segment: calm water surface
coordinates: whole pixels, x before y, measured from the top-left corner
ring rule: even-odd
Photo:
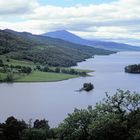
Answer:
[[[46,83],[24,83],[4,84],[0,84],[0,121],[4,121],[8,117],[12,115],[19,119],[23,119],[27,121],[31,118],[34,119],[38,118],[42,119],[44,118],[48,119],[51,126],[57,126],[67,115],[67,113],[73,112],[74,108],[85,108],[89,105],[95,105],[95,103],[101,100],[105,97],[105,91],[109,92],[109,94],[113,94],[118,88],[126,90],[127,89],[132,91],[136,91],[140,93],[140,74],[132,74],[124,73],[124,66],[136,63],[140,63],[140,52],[119,52],[121,53],[114,54],[107,56],[95,56],[95,58],[88,59],[87,61],[78,64],[77,68],[84,69],[88,69],[95,70],[95,72],[89,74],[93,76],[84,78],[82,77],[58,82]],[[74,91],[82,87],[83,82],[90,82],[94,83],[95,89],[89,93],[83,92],[78,92]]]

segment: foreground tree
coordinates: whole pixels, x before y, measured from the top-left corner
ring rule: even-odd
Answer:
[[[23,131],[21,136],[21,140],[47,140],[47,136],[45,131],[42,129],[27,129]]]
[[[39,119],[35,120],[34,124],[32,128],[31,127],[27,129],[26,129],[23,131],[21,136],[21,140],[47,140],[47,139],[49,136],[49,130],[50,128],[47,120],[43,119],[45,120],[37,120]]]
[[[50,127],[49,126],[48,121],[44,119],[45,120],[37,120],[39,119],[35,120],[34,124],[34,128],[39,129],[45,129],[49,130]]]
[[[0,124],[0,140],[51,140],[49,139],[56,140],[140,140],[140,95],[136,93],[131,93],[128,91],[117,90],[116,94],[112,96],[106,94],[106,98],[102,102],[98,103],[93,109],[90,105],[87,109],[75,109],[73,113],[69,114],[67,118],[58,126],[60,127],[50,129],[49,124],[48,126],[48,121],[44,120],[35,120],[32,127],[31,119],[28,126],[24,121],[17,120],[13,117],[9,117],[3,124]]]
[[[5,122],[5,124],[3,124],[3,134],[6,140],[19,140],[20,138],[20,136],[23,130],[27,128],[27,126],[25,122],[23,121],[18,120],[13,117],[9,117]]]
[[[129,91],[123,92],[125,91],[119,90],[118,90],[116,94],[114,96],[110,96],[106,94],[107,98],[103,100],[104,101],[96,105],[94,109],[93,110],[90,106],[86,111],[85,109],[79,110],[75,109],[74,113],[68,115],[68,116],[64,121],[64,122],[60,124],[59,129],[59,139],[64,140],[116,140],[136,140],[140,139],[140,134],[139,136],[140,128],[140,108],[139,110],[140,102],[140,95],[136,93],[131,94]]]

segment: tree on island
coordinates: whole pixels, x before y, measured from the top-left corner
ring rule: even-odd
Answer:
[[[83,86],[82,90],[89,91],[91,91],[94,87],[92,83],[84,83]]]
[[[135,65],[130,65],[125,67],[125,72],[130,73],[140,73],[140,64],[133,64]]]

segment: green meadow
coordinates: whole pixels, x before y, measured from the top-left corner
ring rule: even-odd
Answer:
[[[11,65],[15,66],[19,65],[22,66],[27,66],[32,68],[32,72],[31,73],[27,75],[27,74],[20,73],[19,75],[19,73],[15,73],[13,74],[14,82],[52,82],[66,80],[68,79],[80,77],[80,75],[68,74],[62,73],[48,72],[44,72],[36,70],[34,70],[38,64],[34,64],[33,62],[27,61],[23,61],[11,59],[8,59],[4,56],[0,56],[0,58],[4,63],[5,64],[11,66]],[[0,72],[0,79],[5,79],[7,74],[5,73]],[[75,69],[76,71],[80,72],[84,72],[88,73],[93,71],[87,70]],[[60,67],[62,69],[70,70],[70,68],[66,68]],[[57,67],[48,67],[53,70]]]
[[[75,78],[79,76],[75,75],[66,74],[58,73],[44,72],[37,71],[32,72],[30,75],[29,75],[18,77],[20,78],[15,79],[16,82],[53,82],[57,81],[66,80],[71,78]]]

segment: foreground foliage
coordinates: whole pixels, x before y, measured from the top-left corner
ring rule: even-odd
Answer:
[[[98,103],[93,109],[90,105],[87,109],[75,109],[73,113],[68,115],[68,117],[56,128],[49,128],[48,121],[44,120],[36,120],[32,127],[31,123],[27,124],[23,121],[18,120],[13,117],[8,118],[3,124],[0,124],[0,137],[4,140],[44,140],[48,139],[67,140],[139,140],[140,138],[140,95],[136,93],[132,93],[128,91],[117,90],[117,92],[114,96],[110,96],[106,93],[106,98],[102,102]]]

